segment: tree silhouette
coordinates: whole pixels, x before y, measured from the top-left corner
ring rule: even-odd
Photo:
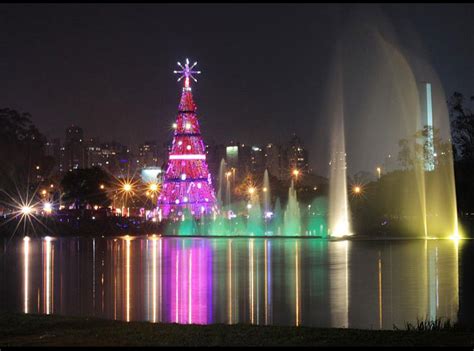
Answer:
[[[101,206],[106,206],[110,205],[111,201],[107,195],[107,189],[110,189],[111,180],[108,174],[99,167],[94,167],[86,169],[77,169],[67,173],[61,181],[61,186],[63,190],[63,201],[68,205],[73,204],[76,209],[84,209],[88,205],[92,207],[96,205]],[[102,184],[104,187],[100,188]]]

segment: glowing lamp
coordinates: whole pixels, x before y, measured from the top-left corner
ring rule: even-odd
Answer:
[[[30,206],[22,206],[21,209],[21,213],[24,215],[28,215],[32,213],[33,212],[33,208]]]
[[[51,213],[52,211],[52,204],[50,202],[46,202],[45,204],[44,202],[43,209],[44,211],[48,213]]]

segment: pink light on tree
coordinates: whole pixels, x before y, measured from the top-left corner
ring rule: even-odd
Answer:
[[[216,210],[216,200],[211,178],[206,160],[205,146],[203,142],[196,112],[197,107],[194,102],[189,78],[198,81],[193,75],[202,73],[193,69],[197,63],[196,61],[191,67],[187,58],[184,66],[178,62],[181,70],[173,72],[180,75],[178,82],[185,78],[180,102],[178,108],[178,115],[176,121],[173,125],[174,133],[171,149],[165,174],[161,193],[158,199],[158,205],[164,218],[182,216],[184,209],[188,209],[194,217],[199,217],[205,214],[209,214]]]

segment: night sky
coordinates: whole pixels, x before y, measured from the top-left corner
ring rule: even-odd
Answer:
[[[176,61],[196,60],[202,73],[193,88],[205,141],[225,142],[232,140],[262,145],[269,141],[286,142],[294,131],[302,137],[309,149],[313,169],[323,169],[320,156],[327,151],[327,143],[320,138],[327,122],[321,116],[335,42],[353,19],[361,14],[371,13],[376,23],[381,17],[394,28],[400,44],[411,48],[415,45],[436,72],[448,96],[455,90],[474,96],[474,42],[472,34],[473,5],[418,4],[376,5],[271,4],[195,5],[182,4],[174,5],[152,4],[86,5],[58,4],[54,5],[0,5],[0,58],[1,106],[31,113],[35,124],[48,136],[64,138],[64,130],[68,125],[76,124],[84,128],[86,136],[98,137],[103,141],[117,140],[132,145],[154,139],[165,141],[176,115],[181,85],[171,71],[177,69]]]

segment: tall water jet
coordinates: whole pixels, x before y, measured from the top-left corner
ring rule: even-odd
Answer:
[[[249,215],[247,223],[247,231],[248,235],[255,236],[262,236],[264,233],[264,224],[262,212],[259,197],[256,191],[251,195],[248,207],[248,213]]]
[[[230,211],[231,209],[231,200],[232,202],[231,195],[231,180],[230,178],[231,174],[232,173],[228,172],[226,174],[226,202],[227,210]]]
[[[329,190],[329,234],[333,237],[339,237],[351,235],[350,217],[349,212],[347,188],[345,139],[344,122],[344,107],[343,84],[342,69],[340,61],[340,51],[339,49],[335,67],[334,78],[330,90],[332,105],[334,109],[332,112],[332,118],[333,124],[330,151],[330,167]]]
[[[223,196],[224,181],[226,164],[224,159],[221,159],[219,170],[218,178],[219,186],[218,185],[217,199],[219,208],[223,208],[224,202],[222,198]]]
[[[328,206],[326,197],[316,197],[309,206],[309,211],[307,231],[309,236],[320,236],[326,239],[328,230],[327,225],[327,218]]]
[[[283,212],[282,210],[280,198],[278,197],[275,202],[274,210],[272,218],[272,224],[271,226],[273,230],[273,234],[276,235],[282,235],[283,225]]]
[[[268,171],[266,168],[264,172],[263,183],[263,190],[262,188],[263,194],[263,208],[265,216],[265,218],[270,211],[271,213],[271,195],[269,179]]]
[[[296,191],[294,187],[294,183],[292,179],[288,194],[288,201],[286,209],[284,215],[284,226],[283,234],[286,236],[299,236],[301,233],[301,217],[299,205],[297,199]]]
[[[446,237],[458,235],[458,225],[451,142],[449,114],[447,110],[446,99],[441,82],[426,58],[422,42],[417,40],[417,34],[408,28],[395,30],[382,12],[373,7],[360,6],[360,11],[353,11],[351,24],[347,29],[343,39],[341,60],[344,71],[343,89],[351,93],[344,94],[344,111],[350,111],[350,118],[344,119],[346,133],[345,146],[350,152],[348,166],[350,170],[364,169],[378,172],[377,195],[370,198],[371,204],[379,209],[381,215],[373,221],[387,223],[387,230],[400,234],[427,237]],[[332,104],[340,102],[329,98]],[[397,164],[397,159],[403,162]]]

